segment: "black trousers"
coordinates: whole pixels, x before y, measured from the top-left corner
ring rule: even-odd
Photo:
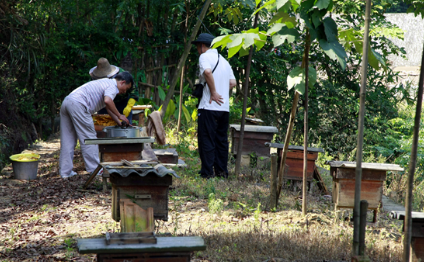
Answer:
[[[200,172],[202,177],[213,177],[214,175],[228,177],[228,172],[227,166],[228,158],[228,135],[227,135],[229,124],[229,112],[199,109],[198,112],[198,145],[201,162],[201,170]]]

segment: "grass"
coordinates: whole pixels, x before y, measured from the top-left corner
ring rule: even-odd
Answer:
[[[205,251],[194,252],[193,261],[350,261],[353,231],[353,224],[335,212],[330,199],[322,195],[316,188],[307,194],[307,214],[304,218],[300,211],[302,202],[301,193],[284,188],[276,210],[270,210],[269,199],[269,166],[258,167],[252,166],[242,168],[242,174],[224,179],[215,178],[206,180],[199,177],[200,163],[196,150],[195,140],[184,137],[181,143],[171,140],[169,145],[176,148],[180,156],[189,166],[183,169],[175,169],[181,179],[174,179],[169,194],[169,221],[155,221],[155,232],[160,236],[201,236],[205,241],[207,247]],[[57,260],[62,261],[76,260],[81,261],[92,261],[96,255],[80,255],[76,246],[76,238],[101,238],[107,232],[119,232],[119,223],[111,219],[111,193],[102,193],[98,177],[88,190],[80,190],[89,175],[84,170],[80,151],[76,155],[76,169],[79,174],[66,182],[59,178],[57,166],[57,150],[53,150],[50,157],[45,156],[40,166],[39,180],[28,183],[15,183],[9,179],[3,179],[0,183],[0,192],[4,198],[0,202],[0,207],[5,213],[0,223],[0,260],[7,261]],[[366,254],[374,261],[401,261],[402,247],[402,222],[390,219],[388,213],[380,212],[377,224],[368,224],[366,238]],[[28,192],[35,194],[36,203],[28,204],[18,199],[28,199]],[[327,172],[321,172],[327,188],[331,189],[331,178]],[[234,164],[229,160],[229,170],[234,170]],[[371,222],[372,211],[367,216]],[[8,200],[3,196],[14,196]],[[350,209],[348,216],[352,214]]]

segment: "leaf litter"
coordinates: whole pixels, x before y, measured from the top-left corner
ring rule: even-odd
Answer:
[[[201,180],[195,182],[188,176],[183,176],[181,180],[176,180],[171,190],[169,221],[155,221],[157,236],[202,236],[207,246],[206,251],[194,252],[191,260],[196,262],[207,261],[349,261],[353,231],[352,223],[343,219],[336,219],[329,200],[317,194],[308,194],[308,215],[303,218],[298,208],[298,194],[288,191],[283,192],[278,211],[272,213],[266,206],[269,190],[265,182],[260,185],[253,185],[252,180],[239,179],[224,181],[214,181],[214,191],[222,197],[222,209],[215,213],[211,212],[207,196],[199,194],[193,186],[208,188],[210,182]],[[85,255],[79,254],[76,245],[76,238],[103,238],[106,232],[119,232],[119,222],[115,222],[111,217],[111,191],[103,193],[100,177],[96,179],[86,191],[81,189],[89,175],[85,170],[80,150],[76,149],[74,161],[74,170],[79,174],[64,181],[58,173],[59,140],[57,136],[46,142],[42,142],[24,152],[41,154],[37,180],[29,181],[11,179],[12,166],[5,167],[0,175],[0,260],[5,261],[92,261],[96,259],[94,254]],[[401,222],[387,219],[387,214],[380,212],[378,223],[367,226],[367,255],[374,261],[401,261],[402,243]],[[263,203],[262,208],[254,208],[259,201]]]

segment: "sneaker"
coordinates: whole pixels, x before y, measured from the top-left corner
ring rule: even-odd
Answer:
[[[62,178],[67,179],[76,175],[77,175],[77,173],[73,171],[71,171],[71,173],[67,176],[62,176]]]
[[[103,174],[103,168],[101,168],[99,172],[98,171],[97,176],[102,176]]]

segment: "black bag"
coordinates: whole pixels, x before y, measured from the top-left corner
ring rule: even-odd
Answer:
[[[199,104],[203,94],[203,90],[206,84],[206,82],[202,84],[196,84],[194,85],[194,89],[192,90],[192,94],[193,96],[198,98]],[[212,72],[212,73],[214,72],[216,68],[219,63],[219,52],[218,55],[218,59],[217,63]]]
[[[192,91],[192,95],[196,97],[200,100],[203,94],[203,90],[204,86],[203,84],[196,84],[195,83],[194,88]]]

